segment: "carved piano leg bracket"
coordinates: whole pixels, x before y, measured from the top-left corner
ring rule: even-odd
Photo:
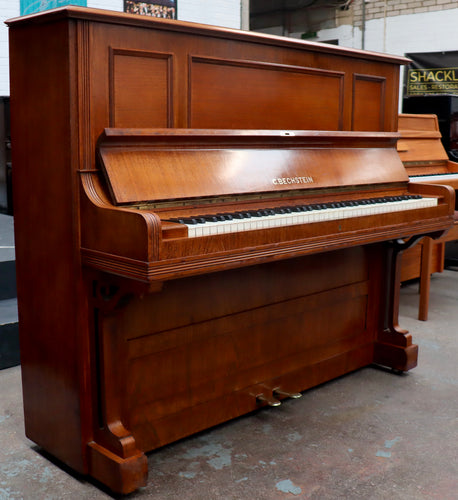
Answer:
[[[407,331],[399,327],[398,321],[399,311],[400,279],[400,272],[401,256],[403,251],[415,245],[425,235],[416,235],[407,240],[395,240],[388,243],[389,249],[387,253],[386,270],[387,280],[385,298],[385,317],[383,326],[374,345],[374,362],[400,371],[406,371],[417,366],[418,346],[412,344],[412,337]]]
[[[133,295],[129,293],[126,293],[118,286],[111,284],[94,281],[93,284],[93,305],[99,309],[105,311],[112,311],[124,307]]]
[[[96,274],[88,274],[88,281],[92,289],[91,298],[93,307],[107,312],[122,308],[135,296],[142,296],[146,294],[160,292],[163,286],[163,282],[146,283],[136,282],[119,278],[115,278],[112,276]]]

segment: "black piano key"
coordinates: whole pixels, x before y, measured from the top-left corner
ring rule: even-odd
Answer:
[[[239,219],[237,220],[251,218],[251,214],[250,214],[246,212],[236,212],[232,214],[234,219]]]
[[[231,213],[219,213],[221,214],[216,214],[224,220],[228,221],[229,220],[233,220],[234,217],[233,216]]]
[[[218,222],[218,218],[214,215],[205,215],[201,217],[207,222]]]

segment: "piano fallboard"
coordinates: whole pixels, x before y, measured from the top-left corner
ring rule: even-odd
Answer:
[[[98,141],[98,154],[113,204],[120,205],[159,202],[173,200],[195,200],[225,196],[288,192],[294,189],[302,190],[351,187],[389,183],[406,182],[407,178],[396,159],[394,146],[398,136],[394,133],[334,132],[312,131],[155,129],[134,130],[130,129],[106,129]],[[355,176],[355,163],[360,168]]]

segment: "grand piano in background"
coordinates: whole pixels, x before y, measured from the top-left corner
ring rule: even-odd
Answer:
[[[423,235],[440,236],[452,223],[454,196],[452,188],[411,184],[396,151],[399,67],[406,59],[258,34],[74,7],[69,7],[10,21],[11,91],[18,295],[26,436],[72,468],[97,479],[116,492],[127,493],[146,483],[146,452],[208,427],[298,394],[303,390],[374,362],[403,372],[417,365],[417,347],[397,323],[400,254]]]
[[[442,143],[438,120],[437,116],[432,114],[400,114],[399,119],[399,128],[400,138],[397,145],[398,152],[411,181],[423,183],[447,185],[456,191],[458,187],[458,163],[450,160]],[[428,317],[429,297],[431,273],[444,271],[446,243],[458,240],[458,212],[455,211],[453,227],[442,237],[437,239],[425,238],[418,245],[414,246],[403,253],[402,260],[401,280],[405,281],[420,277],[420,295],[418,319],[426,321]]]

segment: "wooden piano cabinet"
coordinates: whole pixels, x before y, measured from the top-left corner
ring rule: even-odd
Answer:
[[[417,182],[450,185],[455,191],[458,187],[458,163],[449,160],[447,153],[441,141],[441,135],[437,116],[432,114],[409,114],[405,113],[400,115],[398,125],[401,136],[397,145],[398,152],[411,179]],[[416,246],[403,252],[401,282],[419,278],[419,304],[418,319],[424,321],[428,319],[431,274],[444,271],[445,248],[446,242],[458,240],[458,212],[455,212],[455,220],[454,224],[445,235],[438,239],[425,238]]]

